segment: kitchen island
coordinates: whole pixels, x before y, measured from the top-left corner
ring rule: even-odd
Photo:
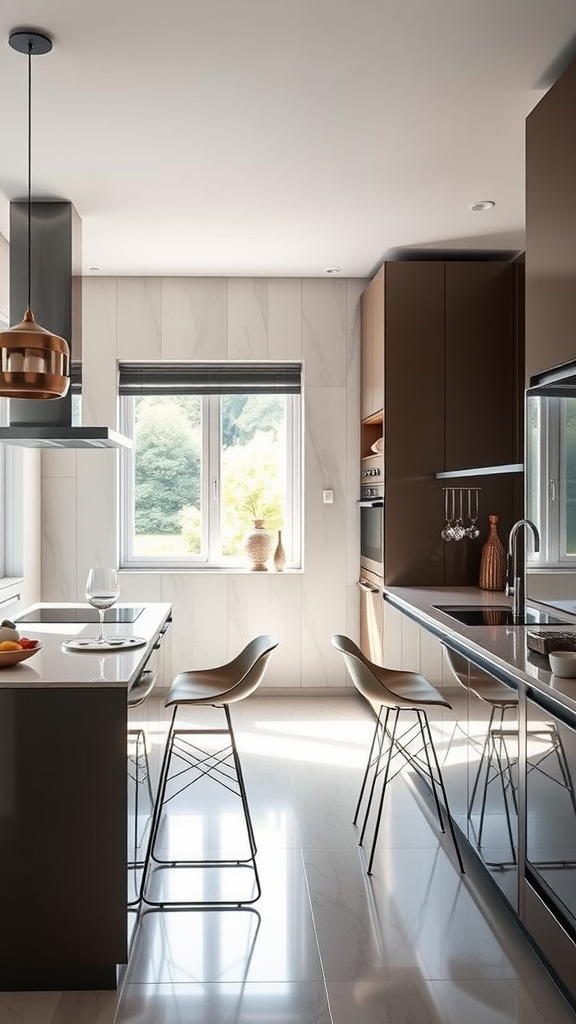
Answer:
[[[528,601],[537,621],[524,625],[509,624],[505,610],[512,602],[502,594],[470,588],[384,588],[384,601],[438,639],[445,649],[445,660],[459,671],[451,675],[455,690],[449,697],[454,709],[453,719],[436,724],[444,739],[444,776],[454,818],[483,867],[502,894],[553,974],[572,1002],[576,1004],[576,793],[576,679],[557,678],[551,671],[548,657],[527,647],[527,632],[574,634],[576,647],[576,618],[574,602],[559,601],[553,605]],[[478,679],[493,683],[506,709],[502,717],[488,718],[494,705],[479,697]]]
[[[138,647],[103,651],[67,651],[65,641],[98,635],[94,623],[81,622],[83,605],[37,605],[29,610],[33,620],[41,618],[42,609],[59,609],[57,622],[21,620],[14,614],[21,635],[40,640],[44,648],[24,663],[0,671],[0,990],[104,989],[117,987],[118,965],[126,964],[128,940],[127,907],[127,757],[128,693],[141,676],[169,625],[172,606],[162,603],[144,604],[134,621],[107,624],[107,635],[141,638]]]

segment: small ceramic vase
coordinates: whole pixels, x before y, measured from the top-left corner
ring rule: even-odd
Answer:
[[[286,563],[286,557],[284,548],[282,544],[282,531],[278,529],[278,541],[273,558],[274,567],[276,571],[283,571]]]
[[[270,557],[272,550],[273,539],[271,534],[264,526],[264,520],[260,519],[254,519],[254,528],[247,531],[244,535],[242,543],[245,552],[252,565],[252,571],[267,571],[268,567],[266,563]]]
[[[483,547],[481,557],[479,579],[479,588],[485,590],[504,591],[506,582],[506,557],[504,549],[497,533],[498,515],[489,515],[490,530],[489,535]]]

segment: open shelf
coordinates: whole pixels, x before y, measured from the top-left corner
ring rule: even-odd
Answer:
[[[509,473],[520,473],[524,471],[524,465],[521,463],[510,464],[487,467],[480,467],[458,470],[439,472],[435,474],[435,478],[440,479],[458,479],[470,477],[484,476]]]

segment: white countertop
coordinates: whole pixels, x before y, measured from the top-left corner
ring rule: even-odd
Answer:
[[[20,622],[16,624],[21,636],[38,639],[44,644],[43,649],[29,659],[15,666],[0,669],[0,688],[130,686],[135,681],[150,655],[153,646],[171,613],[171,605],[166,603],[138,603],[143,609],[134,622],[104,624],[107,635],[142,637],[147,643],[134,648],[107,651],[68,651],[63,648],[64,641],[84,637],[97,637],[98,623],[60,622],[56,623],[38,622]],[[77,609],[83,605],[72,603],[43,603],[19,611],[18,616],[37,608]],[[132,607],[136,602],[125,603],[119,602],[116,607]]]
[[[383,586],[384,598],[442,639],[455,641],[454,646],[464,653],[477,654],[481,660],[489,661],[501,676],[523,680],[541,692],[555,697],[565,706],[576,712],[576,679],[560,678],[551,673],[548,657],[528,649],[525,635],[529,631],[543,632],[576,631],[576,615],[564,610],[564,606],[574,606],[574,602],[558,602],[554,606],[531,600],[526,601],[528,606],[547,612],[563,620],[567,624],[499,625],[470,626],[460,623],[438,609],[436,605],[479,605],[485,608],[511,606],[512,600],[501,592],[485,591],[475,587],[453,588],[420,588]]]

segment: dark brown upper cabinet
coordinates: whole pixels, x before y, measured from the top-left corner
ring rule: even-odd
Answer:
[[[362,455],[375,430],[384,435],[385,511],[385,581],[391,585],[477,585],[481,546],[486,537],[489,513],[500,515],[502,537],[521,512],[522,483],[510,474],[492,474],[487,477],[445,481],[436,478],[439,472],[478,469],[522,462],[523,443],[523,383],[521,315],[523,264],[504,261],[433,260],[385,262],[364,294],[362,305]],[[440,536],[444,515],[444,483],[460,487],[481,486],[479,540],[445,544]],[[381,409],[376,410],[374,394],[383,394]],[[375,351],[380,361],[373,370]]]
[[[575,122],[576,100],[576,63],[574,63],[550,89],[526,119],[526,379],[549,368],[576,359],[576,139]]]

